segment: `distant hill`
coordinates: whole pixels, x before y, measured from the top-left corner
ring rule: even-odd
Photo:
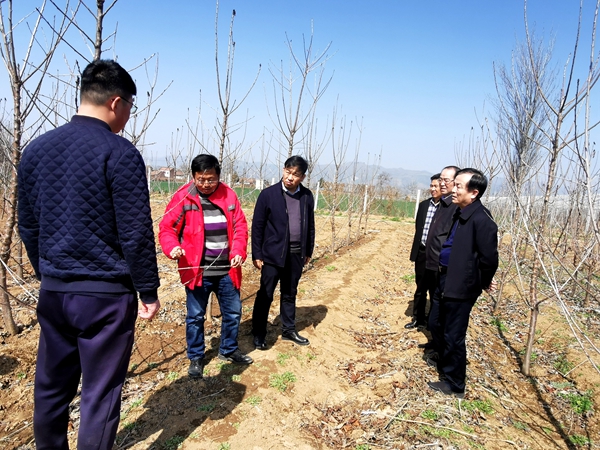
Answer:
[[[390,184],[394,186],[403,187],[414,186],[419,189],[424,189],[429,187],[432,172],[411,170],[400,168],[388,168],[372,165],[368,165],[359,161],[354,174],[353,164],[348,163],[341,166],[339,173],[339,181],[346,183],[351,181],[354,175],[356,178],[356,182],[361,184],[370,182],[384,174],[388,175]],[[318,164],[313,170],[311,174],[311,180],[315,181],[321,179],[328,181],[332,181],[335,174],[335,169],[333,164]],[[259,177],[259,170],[251,164],[247,162],[241,162],[235,165],[235,169],[238,174],[247,177],[255,178]],[[281,168],[273,164],[265,164],[262,170],[262,178],[270,182],[274,179],[277,180],[281,177]]]

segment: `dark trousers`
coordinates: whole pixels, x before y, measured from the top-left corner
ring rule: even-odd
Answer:
[[[273,299],[274,292],[278,282],[280,282],[280,314],[283,332],[291,331],[295,331],[295,315],[297,288],[301,276],[304,263],[303,259],[299,253],[292,253],[288,251],[284,267],[280,267],[264,263],[261,272],[261,277],[260,288],[257,293],[253,309],[252,324],[252,331],[253,335],[265,338],[267,332],[267,328],[268,315]]]
[[[429,321],[426,313],[427,295],[429,293],[430,302],[433,297],[434,292],[436,288],[437,277],[435,272],[426,270],[425,250],[425,246],[421,245],[417,254],[415,262],[415,281],[417,286],[414,294],[413,309],[413,317],[416,321],[418,325],[424,325]]]
[[[120,418],[121,391],[129,363],[134,337],[134,327],[137,315],[137,299],[134,293],[111,296],[97,296],[46,291],[41,289],[39,299],[37,313],[41,330],[36,368],[34,398],[34,433],[37,450],[68,450],[67,431],[69,416],[69,404],[76,394],[79,382],[82,376],[80,408],[80,421],[77,448],[81,450],[111,450],[113,446]]]
[[[429,276],[434,278],[436,287],[431,298],[431,305],[429,313],[428,327],[432,337],[431,343],[434,349],[440,356],[443,348],[443,331],[440,322],[440,302],[445,285],[446,275],[435,271],[427,270]]]
[[[443,348],[438,365],[438,370],[446,376],[446,380],[450,385],[451,389],[456,392],[464,392],[465,388],[466,372],[466,335],[471,311],[476,299],[466,300],[459,300],[447,298],[442,298],[440,304],[440,321],[443,331]]]

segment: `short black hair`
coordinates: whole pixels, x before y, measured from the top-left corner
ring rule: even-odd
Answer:
[[[214,169],[217,175],[220,176],[221,170],[220,164],[218,159],[214,156],[209,154],[200,154],[193,159],[191,165],[192,176],[197,173],[201,173],[208,170]]]
[[[478,190],[478,194],[476,198],[478,199],[482,197],[486,190],[488,185],[488,181],[484,174],[480,171],[476,169],[472,168],[467,168],[460,170],[456,173],[455,177],[461,174],[473,174],[469,181],[465,187],[470,193],[474,190]]]
[[[294,155],[287,159],[284,164],[284,168],[291,168],[293,167],[298,169],[303,175],[307,172],[308,168],[308,164],[306,160],[302,157],[297,155]]]
[[[441,178],[441,173],[437,173],[437,174],[432,175],[430,178],[431,181],[438,180]]]
[[[442,172],[447,169],[451,169],[454,170],[456,177],[457,172],[461,170],[459,167],[453,165],[449,165],[449,166],[444,167],[441,172]],[[441,177],[441,174],[440,175]]]
[[[137,91],[136,85],[129,73],[115,61],[111,60],[96,60],[89,64],[84,70],[81,76],[81,101],[90,103],[96,105],[101,105],[114,96],[122,97],[126,100],[131,100],[136,95]]]

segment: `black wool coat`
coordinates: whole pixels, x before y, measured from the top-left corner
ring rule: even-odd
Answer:
[[[484,207],[479,199],[470,205],[457,212],[455,217],[458,222],[458,226],[455,233],[449,260],[443,297],[467,300],[475,300],[481,293],[483,289],[489,288],[498,266],[498,229],[488,209]]]

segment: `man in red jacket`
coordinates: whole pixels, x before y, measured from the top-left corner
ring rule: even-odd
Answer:
[[[205,316],[209,295],[214,291],[218,299],[222,315],[221,338],[219,353],[220,359],[239,364],[251,364],[253,360],[239,350],[237,339],[242,312],[240,294],[242,275],[241,267],[247,256],[248,230],[246,219],[237,196],[233,190],[219,181],[220,165],[217,158],[208,154],[201,154],[194,158],[191,165],[193,180],[179,189],[172,198],[159,225],[159,240],[164,253],[169,257],[177,260],[181,279],[187,294],[186,338],[187,344],[187,355],[191,362],[188,371],[190,377],[201,378],[203,374],[205,350],[204,327]]]

